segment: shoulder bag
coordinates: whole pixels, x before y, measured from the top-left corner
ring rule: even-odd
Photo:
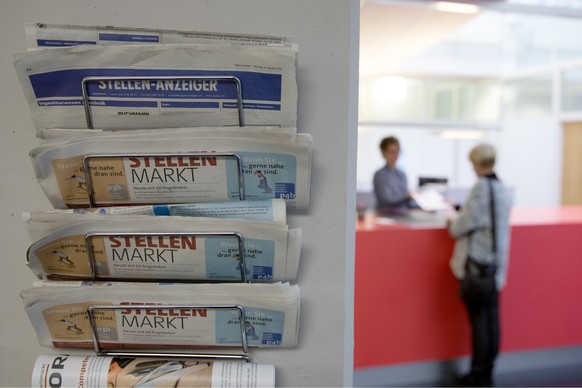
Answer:
[[[491,295],[496,291],[496,282],[495,277],[497,269],[496,240],[495,225],[496,223],[494,198],[492,180],[494,178],[488,178],[490,195],[490,201],[492,240],[492,250],[495,260],[490,264],[484,264],[476,261],[468,254],[467,260],[465,266],[465,275],[460,284],[460,295],[465,301],[472,302],[484,302],[490,299]],[[469,247],[470,241],[471,236],[469,236]]]

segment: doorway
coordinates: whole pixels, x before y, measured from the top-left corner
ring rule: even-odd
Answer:
[[[562,204],[567,205],[582,204],[582,122],[573,122],[569,123],[564,123],[563,144],[562,189]]]

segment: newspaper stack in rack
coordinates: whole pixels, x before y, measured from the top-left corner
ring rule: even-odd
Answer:
[[[76,216],[67,216],[74,215],[90,214],[97,215],[138,215],[161,216],[203,217],[218,218],[231,218],[270,222],[286,225],[286,207],[283,199],[270,199],[268,200],[240,201],[234,202],[192,203],[151,205],[145,206],[123,206],[91,208],[61,209],[29,212],[24,214],[25,220],[49,222],[54,222],[60,217],[71,217],[75,220]]]
[[[37,277],[53,280],[122,280],[223,281],[290,281],[295,280],[299,264],[301,245],[301,229],[289,229],[287,225],[270,222],[200,217],[120,215],[108,215],[45,212],[28,214],[26,225],[33,242],[28,251],[28,264]]]
[[[154,44],[219,44],[239,46],[291,46],[295,45],[294,39],[286,36],[237,34],[233,33],[189,31],[179,30],[136,28],[108,26],[87,26],[40,23],[25,23],[26,43],[29,50],[39,48],[50,48],[83,45]]]
[[[265,128],[245,128],[241,130],[214,128],[196,129],[176,129],[109,132],[87,132],[79,136],[50,139],[30,152],[37,179],[45,193],[56,208],[122,205],[137,205],[159,203],[179,203],[241,200],[241,190],[246,200],[280,198],[285,200],[289,208],[308,208],[311,158],[311,136],[302,134],[294,135],[277,133]],[[86,166],[83,158],[91,155],[105,155],[108,157],[92,158]],[[235,158],[220,153],[233,153]],[[90,194],[95,203],[91,205]]]
[[[208,307],[164,309],[156,308],[155,305],[203,306],[224,305],[241,305],[244,309],[244,324],[249,347],[296,347],[299,313],[299,288],[286,283],[252,284],[206,284],[108,283],[104,284],[69,282],[45,283],[21,292],[27,314],[36,332],[40,345],[47,346],[81,348],[94,348],[87,310],[89,306],[125,306],[120,310],[104,311],[95,315],[97,330],[102,348],[126,348],[130,347],[154,349],[158,348],[169,349],[211,347],[241,347],[240,317],[237,311],[217,310]]]
[[[253,125],[287,127],[295,127],[297,114],[297,83],[296,76],[297,46],[245,46],[198,44],[151,44],[147,45],[87,45],[31,51],[15,55],[14,65],[29,106],[36,128],[156,128],[171,127]],[[245,115],[241,119],[240,107]]]

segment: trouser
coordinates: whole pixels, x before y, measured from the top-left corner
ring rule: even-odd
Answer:
[[[500,332],[499,323],[499,295],[497,289],[484,300],[477,301],[471,298],[463,298],[468,313],[472,331],[471,333],[472,351],[471,374],[477,378],[488,381],[491,380],[494,363],[499,351]]]

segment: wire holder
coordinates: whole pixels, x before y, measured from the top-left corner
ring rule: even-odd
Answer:
[[[252,361],[248,354],[248,342],[245,327],[245,311],[243,306],[237,305],[158,305],[152,304],[135,306],[127,305],[90,305],[87,309],[87,314],[90,324],[92,339],[95,351],[98,356],[129,357],[159,357],[199,359],[208,360],[238,360],[248,362]],[[239,314],[241,338],[241,349],[243,354],[208,353],[156,352],[138,350],[131,350],[126,352],[110,351],[105,348],[102,344],[99,337],[99,332],[94,313],[97,311],[108,310],[122,310],[141,309],[154,309],[158,310],[171,309],[203,309],[226,310],[236,310]]]
[[[120,76],[116,77],[106,76],[91,76],[87,77],[84,77],[81,82],[83,102],[87,126],[88,129],[94,129],[94,126],[90,101],[90,97],[88,91],[88,84],[92,82],[107,81],[137,81],[178,80],[201,80],[234,82],[236,89],[236,100],[238,113],[239,127],[244,127],[245,123],[242,94],[242,88],[240,79],[235,76],[157,76],[153,77],[131,76]]]

